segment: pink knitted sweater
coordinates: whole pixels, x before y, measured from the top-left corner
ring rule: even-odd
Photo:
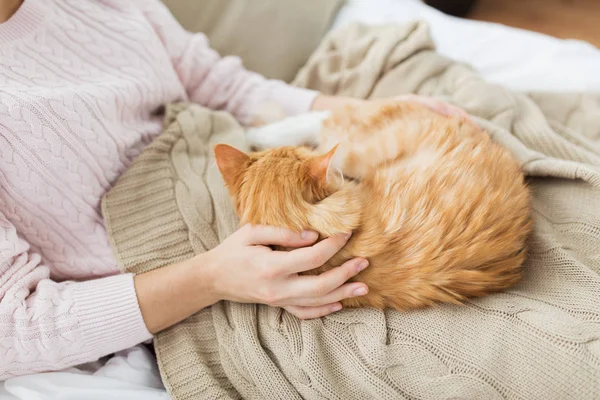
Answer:
[[[155,112],[165,103],[177,100],[190,100],[212,108],[229,110],[243,123],[251,117],[253,105],[268,101],[279,102],[290,115],[307,110],[317,93],[290,87],[246,71],[236,57],[221,58],[209,47],[204,35],[185,32],[158,0],[26,0],[10,20],[0,25],[0,379],[31,372],[54,370],[89,361],[151,339],[141,316],[131,275],[120,275],[108,242],[99,206],[101,197],[140,152],[161,131],[161,117]]]

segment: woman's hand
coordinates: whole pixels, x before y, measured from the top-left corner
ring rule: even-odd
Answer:
[[[136,275],[134,281],[141,313],[148,330],[154,334],[179,322],[193,314],[221,300],[227,300],[249,303],[261,303],[282,307],[301,319],[318,318],[341,309],[340,299],[365,295],[369,289],[361,282],[345,283],[368,266],[367,259],[353,259],[340,266],[319,275],[299,276],[297,273],[320,267],[345,245],[349,236],[335,236],[314,244],[318,236],[313,231],[300,234],[273,227],[247,225],[241,228],[213,250],[184,261]],[[271,250],[267,245],[279,245],[296,249],[288,252]]]
[[[466,112],[458,107],[454,106],[436,98],[411,94],[407,94],[390,98],[390,100],[399,101],[419,103],[444,116],[461,116],[469,120],[471,119]],[[359,105],[362,103],[370,101],[346,97],[337,97],[321,95],[314,100],[311,110],[331,110],[349,105]],[[381,101],[386,99],[377,99]]]
[[[422,96],[413,94],[403,95],[394,97],[393,100],[397,101],[418,103],[423,105],[440,114],[446,116],[458,116],[463,117],[468,120],[470,120],[469,115],[465,111],[458,107],[452,105],[436,98],[426,96]]]
[[[248,303],[262,303],[283,308],[302,319],[317,318],[342,309],[340,300],[366,294],[368,290],[367,286],[361,282],[346,283],[348,279],[354,276],[368,266],[367,260],[358,258],[351,260],[340,266],[319,275],[298,275],[298,273],[320,267],[345,245],[350,235],[340,235],[323,240],[315,244],[317,234],[313,232],[296,233],[275,227],[246,225],[233,234],[213,250],[198,256],[199,268],[209,268],[210,272],[208,276],[217,299]],[[278,245],[297,249],[290,251],[273,251],[267,245]]]

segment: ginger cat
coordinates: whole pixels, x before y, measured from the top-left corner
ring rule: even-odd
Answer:
[[[504,148],[493,142],[487,134],[462,118],[441,116],[420,105],[394,102],[371,102],[362,106],[350,106],[335,112],[324,122],[317,138],[318,147],[314,150],[307,147],[282,147],[247,154],[222,143],[215,147],[216,160],[242,223],[275,225],[295,230],[314,229],[323,237],[352,231],[353,235],[343,249],[322,267],[309,273],[318,274],[357,256],[369,259],[370,266],[352,279],[368,284],[368,295],[342,301],[345,307],[371,307],[407,310],[443,303],[459,303],[465,299],[503,290],[516,284],[522,278],[522,265],[526,257],[526,240],[532,227],[529,194],[518,164]],[[282,142],[290,142],[289,135],[280,132]],[[259,142],[264,133],[259,132],[254,141]]]

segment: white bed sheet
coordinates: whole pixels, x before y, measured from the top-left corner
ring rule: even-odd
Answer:
[[[500,84],[517,91],[587,91],[600,92],[600,50],[587,42],[575,40],[562,40],[538,33],[491,23],[461,19],[449,16],[425,5],[420,0],[348,0],[348,4],[341,10],[333,26],[334,29],[355,21],[371,24],[381,24],[397,22],[405,22],[420,19],[429,23],[431,33],[439,52],[453,59],[470,64],[488,81]]]
[[[349,0],[340,12],[333,26],[334,29],[355,21],[373,24],[403,22],[419,19],[429,22],[433,38],[440,52],[451,58],[471,64],[488,80],[521,91],[591,91],[600,92],[600,50],[584,42],[559,40],[548,36],[494,24],[463,20],[447,16],[415,0]],[[126,399],[131,400],[165,400],[169,398],[164,389],[152,355],[142,346],[138,346],[119,353],[106,362],[98,362],[60,372],[48,373],[12,378],[0,384],[0,400],[77,400],[81,399],[94,400]]]
[[[152,355],[144,346],[140,345],[116,354],[107,361],[92,363],[58,372],[38,374],[8,379],[0,388],[0,400],[96,400],[115,400],[119,399],[136,400],[170,400],[162,384],[156,363]]]

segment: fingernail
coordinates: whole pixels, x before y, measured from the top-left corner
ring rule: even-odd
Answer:
[[[312,231],[302,231],[301,234],[301,238],[304,240],[316,240],[318,236],[316,232]]]
[[[345,240],[350,240],[348,239],[352,236],[352,232],[348,233],[344,236]]]
[[[360,287],[353,292],[353,296],[362,296],[367,294],[367,289],[363,287]]]
[[[342,305],[340,304],[336,304],[331,307],[332,312],[336,312],[342,309]]]
[[[358,265],[357,268],[358,272],[362,271],[362,270],[366,269],[366,268],[369,264],[370,263],[366,260],[362,260]]]

